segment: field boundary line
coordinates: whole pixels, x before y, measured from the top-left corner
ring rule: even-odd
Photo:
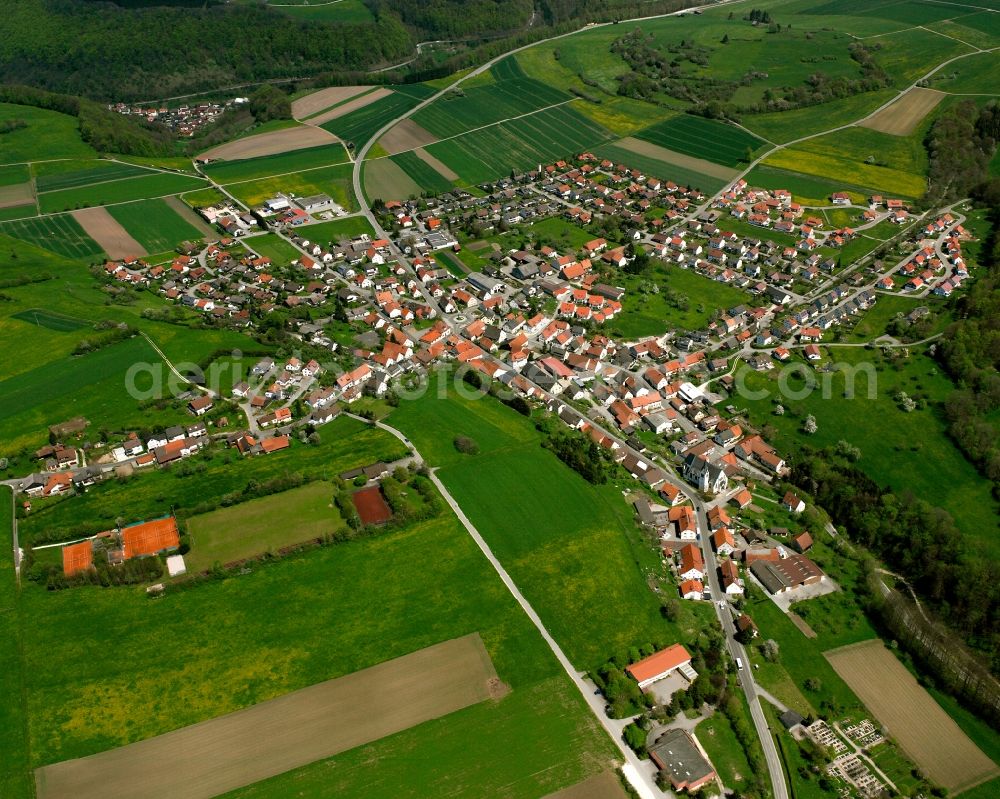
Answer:
[[[349,164],[353,164],[353,160],[348,153],[349,160],[297,170],[267,175],[263,176],[220,183],[213,178],[209,177],[217,186],[227,186],[238,185],[261,180],[265,180],[308,172]],[[206,172],[206,177],[210,174]]]
[[[70,191],[87,188],[94,186],[104,185],[110,183],[124,182],[148,177],[152,176],[145,174],[135,175],[98,181],[90,183],[71,186],[55,189],[42,190],[37,193],[40,195],[51,194],[64,191]],[[145,167],[139,167],[137,168],[145,169]]]
[[[965,41],[939,31],[934,30],[923,25],[917,26],[917,28],[952,40],[973,48],[978,52],[983,52],[982,48]],[[957,17],[955,19],[959,19],[962,17]],[[953,21],[951,20],[942,20],[945,21]]]

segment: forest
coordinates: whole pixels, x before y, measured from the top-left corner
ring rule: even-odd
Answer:
[[[307,77],[329,71],[363,69],[379,63],[402,60],[412,52],[412,39],[401,20],[389,12],[372,23],[348,24],[296,20],[262,4],[236,4],[191,8],[164,6],[125,8],[113,4],[75,0],[8,0],[0,17],[0,82],[16,82],[104,101],[141,101],[278,78]]]

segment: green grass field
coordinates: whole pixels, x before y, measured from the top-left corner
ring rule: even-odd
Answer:
[[[231,194],[249,206],[256,206],[280,192],[306,196],[317,194],[326,194],[347,210],[356,210],[357,206],[351,185],[352,164],[339,164],[285,175],[231,184],[225,187]]]
[[[11,164],[4,166],[0,166],[0,186],[7,186],[16,185],[28,182],[31,177],[28,165],[24,164]]]
[[[954,63],[945,68],[932,79],[931,87],[943,91],[959,94],[963,93],[984,94],[1000,94],[1000,56],[994,53],[977,53]]]
[[[641,131],[636,134],[638,138],[680,153],[734,168],[747,165],[752,158],[752,154],[766,144],[761,139],[737,127],[690,115],[678,115]]]
[[[190,572],[209,570],[216,563],[225,564],[317,538],[344,527],[344,523],[332,502],[333,490],[331,483],[318,481],[289,491],[191,517],[188,521],[188,532],[191,539],[191,550],[185,558]]]
[[[418,112],[412,117],[415,122],[438,137],[450,137],[475,128],[528,113],[572,99],[571,95],[533,79],[524,77],[508,77],[488,86],[466,88],[464,84]],[[517,65],[512,58],[500,63]]]
[[[82,329],[90,326],[84,321],[52,313],[43,309],[30,309],[10,315],[12,319],[18,319],[46,329],[61,332],[68,332]]]
[[[714,312],[748,302],[751,297],[741,290],[702,276],[677,266],[657,263],[641,276],[616,275],[615,285],[626,286],[627,292],[623,300],[623,312],[609,323],[611,328],[620,332],[625,339],[661,334],[665,327],[694,330],[703,328],[709,321]],[[640,284],[651,280],[660,287],[660,294],[644,294],[639,291]],[[688,302],[679,306],[670,302],[668,292],[683,296]]]
[[[707,193],[714,193],[727,184],[725,180],[638,153],[614,144],[602,144],[593,149],[594,154],[611,160],[618,164],[623,164],[640,170],[649,176],[664,180],[671,180],[679,185],[697,189]]]
[[[857,205],[867,201],[868,191],[862,187],[849,187],[842,183],[769,166],[759,165],[749,172],[745,178],[750,186],[765,189],[786,189],[791,192],[795,200],[805,205],[823,206],[831,204],[830,195],[835,192],[846,191]]]
[[[161,198],[108,207],[108,212],[149,253],[169,251],[184,241],[196,241],[204,237],[202,232],[184,219]]]
[[[788,111],[748,115],[742,121],[743,125],[758,135],[779,144],[808,135],[813,135],[843,125],[858,121],[895,97],[897,93],[890,89],[874,92],[869,92],[815,106]]]
[[[206,185],[203,180],[191,176],[163,173],[135,177],[103,183],[97,183],[74,188],[40,193],[38,200],[40,209],[44,214],[66,210],[166,196],[200,188]]]
[[[647,586],[645,575],[660,568],[657,555],[637,534],[632,512],[614,485],[591,486],[540,446],[539,436],[530,421],[490,398],[469,399],[458,396],[444,375],[436,374],[424,397],[404,401],[389,417],[389,423],[407,433],[430,466],[440,466],[439,476],[504,565],[574,664],[580,668],[595,668],[615,650],[653,640],[668,642],[686,639],[698,625],[696,609],[686,604],[680,622],[668,622],[660,615],[658,599]],[[479,456],[459,455],[451,441],[460,434],[474,439],[480,447]]]
[[[35,796],[33,782],[29,770],[28,720],[25,703],[20,630],[17,621],[18,590],[15,578],[12,549],[10,543],[12,534],[11,523],[13,508],[13,494],[11,489],[0,487],[0,536],[4,542],[0,549],[0,630],[4,643],[0,650],[0,669],[4,675],[6,689],[0,699],[0,794],[11,799],[31,799]]]
[[[392,156],[391,160],[404,170],[423,190],[434,195],[438,195],[450,191],[453,187],[452,182],[447,179],[413,152],[409,151]]]
[[[103,256],[103,252],[98,244],[86,234],[77,221],[68,214],[57,215],[9,222],[0,225],[0,232],[16,239],[20,239],[68,258],[91,260]]]
[[[828,360],[850,364],[873,363],[877,382],[874,400],[868,398],[868,378],[860,372],[855,381],[855,399],[843,399],[844,376],[839,370],[833,378],[827,400],[819,388],[804,400],[785,401],[786,415],[773,416],[773,398],[779,396],[775,380],[756,372],[747,376],[746,385],[750,390],[764,389],[769,395],[757,400],[739,394],[732,398],[737,407],[749,409],[752,421],[775,427],[774,445],[786,455],[805,445],[815,448],[832,445],[843,439],[861,448],[862,456],[857,465],[871,478],[898,491],[909,491],[948,511],[973,545],[993,555],[1000,553],[996,504],[990,496],[990,486],[949,440],[938,406],[953,391],[953,385],[932,359],[917,351],[897,365],[886,363],[878,353],[860,348],[828,349]],[[907,414],[899,409],[893,397],[900,391],[928,400],[928,406]],[[818,431],[809,437],[799,431],[806,414],[816,416]],[[790,388],[798,390],[804,383],[792,378]]]
[[[3,163],[12,163],[67,158],[94,158],[98,154],[81,140],[78,129],[78,120],[74,117],[48,110],[28,106],[0,103],[0,121],[19,120],[26,122],[26,126],[3,135]]]
[[[425,95],[421,90],[425,88],[415,84],[406,87],[401,91],[397,91],[363,107],[323,124],[323,127],[346,142],[353,143],[356,150],[360,149],[372,136],[386,124],[420,103],[420,95],[427,96],[434,91],[428,88]]]
[[[81,187],[96,183],[106,182],[143,175],[152,175],[157,174],[139,166],[104,160],[72,160],[64,161],[44,162],[32,165],[38,192],[55,191]]]
[[[352,238],[365,234],[374,236],[374,229],[365,217],[359,216],[332,220],[298,228],[298,233],[312,242],[318,242],[323,244],[336,243],[345,238]]]
[[[445,515],[401,531],[318,550],[253,569],[251,573],[168,594],[161,602],[149,603],[141,589],[83,589],[53,594],[34,587],[23,594],[22,610],[34,765],[89,754],[219,715],[473,631],[479,631],[501,678],[513,691],[508,695],[235,793],[244,796],[286,796],[306,786],[310,796],[406,795],[414,789],[454,792],[459,778],[463,793],[531,798],[548,793],[606,769],[614,751],[538,636],[455,518]],[[95,646],[93,636],[80,637],[81,624],[101,638],[114,636],[115,646]],[[44,613],[45,624],[27,622]]]
[[[456,172],[464,183],[473,184],[494,180],[514,170],[524,170],[592,148],[612,137],[610,133],[578,113],[568,104],[534,113],[511,122],[503,122],[428,146],[426,150]]]
[[[244,244],[259,255],[269,257],[275,265],[287,265],[292,261],[302,257],[302,253],[293,245],[274,233],[265,233],[267,234],[252,237],[246,240]]]
[[[336,143],[330,145],[301,149],[263,157],[232,161],[222,161],[210,163],[203,168],[204,172],[217,183],[226,184],[240,181],[264,178],[316,168],[330,166],[350,161],[350,157],[342,144]]]
[[[700,722],[695,729],[695,735],[704,748],[725,786],[732,789],[739,789],[749,784],[752,772],[742,747],[739,742],[727,717],[720,712],[716,712],[712,717]]]

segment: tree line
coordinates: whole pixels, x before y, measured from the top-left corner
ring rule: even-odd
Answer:
[[[1000,675],[1000,565],[977,552],[973,543],[959,530],[950,514],[926,500],[905,492],[897,493],[881,487],[835,448],[831,447],[820,451],[805,451],[793,468],[792,481],[815,497],[817,503],[842,524],[851,538],[877,554],[893,569],[901,574],[941,617],[947,618],[955,630],[988,661],[993,672]]]
[[[1000,106],[995,99],[980,109],[973,100],[964,100],[949,108],[936,119],[928,132],[925,143],[929,158],[928,180],[929,184],[928,196],[937,203],[942,204],[966,197],[972,194],[995,205],[1000,196],[1000,179],[989,179],[989,164],[1000,139]]]

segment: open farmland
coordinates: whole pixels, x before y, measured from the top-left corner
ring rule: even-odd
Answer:
[[[714,192],[720,190],[728,180],[702,173],[629,149],[614,143],[598,145],[593,151],[597,156],[638,169],[647,175],[662,180],[671,180],[679,185],[699,189],[705,192]]]
[[[334,142],[335,138],[323,129],[307,125],[298,125],[236,139],[203,152],[198,158],[205,159],[233,161],[261,157],[289,152],[301,149],[313,148]]]
[[[698,117],[681,114],[636,133],[635,137],[676,152],[730,167],[736,167],[750,163],[755,152],[765,145],[764,141],[746,131],[733,126]]]
[[[150,253],[158,253],[171,250],[183,241],[195,241],[201,238],[203,233],[186,219],[181,217],[163,198],[113,206],[105,210],[119,223]]]
[[[576,112],[572,105],[564,105],[536,112],[512,122],[502,122],[430,145],[424,149],[460,176],[461,180],[469,185],[497,179],[513,170],[525,170],[561,157],[566,157],[594,147],[612,137],[610,133]]]
[[[479,634],[471,634],[425,648],[348,675],[308,687],[236,712],[90,757],[45,766],[35,772],[39,799],[174,799],[206,799],[387,736],[491,698],[499,698],[498,678]],[[183,768],[176,767],[182,757]]]
[[[614,751],[534,629],[454,516],[442,516],[404,529],[312,551],[255,568],[250,573],[205,583],[192,590],[169,592],[163,601],[149,603],[142,591],[105,589],[52,593],[33,586],[22,606],[35,767],[86,756],[195,724],[473,632],[480,635],[500,680],[512,689],[507,695],[454,712],[444,718],[239,790],[235,795],[286,797],[308,787],[308,796],[401,796],[418,784],[436,796],[455,789],[456,779],[472,794],[533,799],[608,769]],[[83,625],[101,631],[98,638],[114,635],[115,647],[74,633]],[[401,704],[399,691],[381,691],[386,700]],[[45,624],[26,623],[43,612]],[[170,696],[164,696],[162,685],[172,685]],[[128,684],[127,697],[117,686]]]
[[[434,92],[430,89],[414,84],[401,89],[395,90],[388,94],[355,110],[322,123],[322,127],[331,132],[346,142],[353,143],[356,150],[360,149],[374,134],[388,123],[417,105],[424,98]],[[359,100],[367,100],[369,96],[365,96]]]
[[[210,569],[215,563],[226,564],[318,538],[345,526],[332,502],[333,488],[330,483],[319,481],[281,493],[191,517],[187,522],[192,549],[185,557],[190,571],[195,572]]]
[[[39,193],[38,197],[39,207],[44,214],[84,207],[126,202],[169,195],[200,188],[206,185],[202,179],[189,176],[165,173],[154,174],[86,185],[73,188]]]
[[[295,150],[289,152],[242,160],[211,163],[203,168],[205,174],[220,184],[263,178],[349,162],[350,157],[341,143],[337,143]]]
[[[712,177],[727,181],[733,179],[738,173],[736,169],[719,165],[713,162],[680,153],[634,137],[627,137],[617,142],[613,145],[631,151],[642,157],[647,157],[666,164],[671,167]]]
[[[0,209],[18,208],[28,206],[32,209],[29,213],[33,213],[34,205],[34,193],[30,182],[16,184],[0,185]]]
[[[521,77],[508,79],[486,86],[467,88],[461,86],[443,96],[432,104],[418,111],[413,117],[414,122],[435,135],[442,138],[454,136],[471,129],[523,115],[543,108],[570,101],[573,96],[533,79]]]
[[[378,143],[389,155],[408,151],[437,141],[437,137],[421,127],[411,118],[407,118],[395,125],[379,139]]]
[[[447,178],[423,159],[417,151],[412,151],[392,156],[391,160],[401,168],[420,186],[423,191],[436,195],[449,191],[452,187],[452,181]]]
[[[346,238],[353,238],[365,233],[374,238],[374,230],[367,218],[360,216],[354,216],[308,225],[299,228],[299,234],[312,242],[318,242],[325,245],[338,242]]]
[[[39,192],[56,191],[81,187],[96,183],[109,182],[126,178],[159,174],[136,165],[106,160],[74,160],[67,161],[44,162],[33,165],[36,187]]]
[[[41,309],[28,309],[14,314],[11,318],[19,319],[50,330],[61,332],[69,332],[82,329],[90,325],[85,321],[65,316]]]
[[[997,776],[1000,770],[964,733],[879,639],[860,643],[827,652],[826,656],[837,672],[852,688],[905,752],[935,782],[956,793]]]
[[[925,88],[914,87],[893,103],[875,114],[859,123],[861,126],[892,135],[905,136],[913,133],[927,115],[946,96],[941,92]]]
[[[666,621],[659,612],[659,602],[646,583],[642,569],[660,561],[644,542],[638,540],[631,508],[623,501],[617,486],[591,486],[544,448],[532,422],[489,397],[470,400],[447,388],[447,381],[458,377],[442,371],[434,374],[424,396],[394,408],[389,421],[412,439],[430,467],[441,466],[438,474],[521,589],[573,663],[579,668],[592,668],[605,660],[610,652],[646,641],[677,640],[698,626],[697,609],[686,607],[677,622]],[[481,453],[473,456],[458,453],[452,443],[459,434],[477,441]],[[588,618],[587,626],[579,625],[580,618]]]
[[[88,236],[78,222],[69,214],[58,215],[8,222],[0,224],[0,232],[16,238],[21,239],[58,254],[71,258],[93,259],[102,255],[101,247]]]
[[[295,119],[304,119],[341,104],[352,98],[366,93],[372,90],[373,86],[361,85],[357,86],[335,86],[322,89],[306,94],[292,101],[291,107],[292,115]]]
[[[1000,91],[1000,56],[996,51],[987,53],[977,53],[952,64],[932,78],[932,86],[942,91],[959,94],[966,93],[999,95]]]
[[[71,214],[89,236],[93,238],[110,258],[116,259],[146,255],[148,251],[110,214],[108,209],[103,207],[96,207],[75,211]]]
[[[401,200],[414,196],[419,196],[422,190],[421,186],[398,164],[391,158],[380,158],[378,159],[365,161],[363,167],[364,191],[369,199],[380,199],[387,200],[396,199]]]

